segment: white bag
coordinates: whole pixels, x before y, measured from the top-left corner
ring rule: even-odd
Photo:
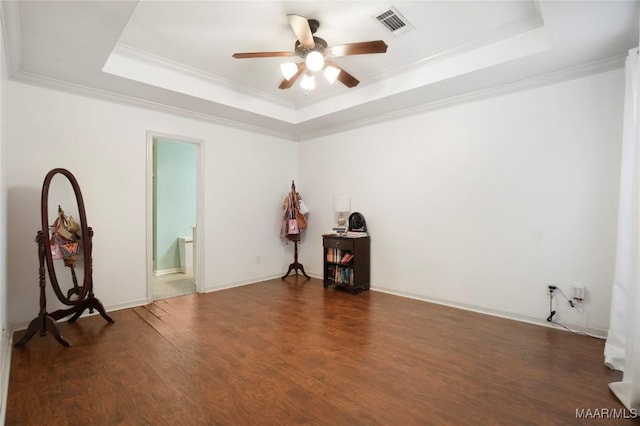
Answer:
[[[299,210],[303,215],[307,215],[309,213],[309,209],[302,199],[299,199]]]

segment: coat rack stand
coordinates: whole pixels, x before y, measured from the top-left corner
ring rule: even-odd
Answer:
[[[301,271],[302,275],[306,277],[307,279],[311,279],[310,278],[306,273],[302,264],[298,262],[298,241],[294,241],[294,262],[290,264],[287,272],[283,277],[282,275],[281,279],[285,279],[292,271],[295,271],[295,274],[298,275],[298,271]]]
[[[311,279],[306,273],[302,264],[298,260],[298,243],[300,240],[300,235],[303,229],[300,229],[299,232],[293,235],[285,235],[288,239],[294,243],[294,262],[289,265],[287,273],[280,278],[285,279],[291,272],[295,271],[296,276],[299,270],[307,279]],[[297,202],[298,204],[299,195],[296,190],[294,180],[291,184],[291,189],[289,194],[285,201],[289,206],[295,206],[295,212],[290,212],[285,209],[285,219],[293,215],[299,214]],[[304,219],[303,217],[297,220]]]

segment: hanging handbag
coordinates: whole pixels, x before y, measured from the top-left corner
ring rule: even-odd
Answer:
[[[296,219],[298,227],[300,230],[308,228],[307,227],[307,220],[305,216],[297,209],[296,210]]]
[[[58,260],[63,259],[63,255],[61,247],[52,239],[51,241],[50,248],[53,261],[54,260]]]
[[[63,210],[58,205],[58,217],[51,228],[50,247],[53,260],[64,259],[65,263],[69,262],[73,263],[78,257],[81,248],[79,232],[80,228],[76,221],[71,217],[65,216]]]
[[[301,230],[307,228],[307,221],[305,216],[302,212],[300,208],[299,208],[301,200],[298,193],[295,193],[294,203],[295,209],[295,216],[299,230]]]
[[[301,214],[306,215],[309,213],[309,209],[307,206],[298,194],[297,193],[298,200],[299,210]]]
[[[300,233],[296,219],[289,219],[288,224],[288,234],[291,235],[295,235]]]
[[[63,259],[63,255],[62,250],[58,242],[59,237],[58,236],[58,230],[61,226],[61,223],[59,219],[56,219],[53,225],[49,227],[50,233],[50,249],[53,260]]]
[[[290,193],[289,200],[289,211],[288,230],[288,234],[291,235],[298,235],[300,232],[297,221],[295,217],[295,209],[293,203],[292,195]]]

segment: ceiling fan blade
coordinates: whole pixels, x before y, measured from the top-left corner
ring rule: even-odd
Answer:
[[[388,45],[382,40],[374,40],[376,41],[359,42],[328,47],[325,52],[330,56],[336,57],[363,54],[386,53]]]
[[[359,84],[359,80],[334,63],[329,61],[324,62],[329,66],[335,67],[340,70],[340,72],[337,77],[338,82],[339,81],[349,88],[355,87]]]
[[[298,65],[298,70],[289,80],[285,79],[283,80],[279,86],[279,89],[287,89],[291,87],[305,70],[306,70],[306,66],[304,62],[302,62],[296,65]]]
[[[301,45],[307,47],[312,48],[316,46],[314,41],[312,32],[309,25],[308,19],[304,17],[298,15],[292,14],[287,15],[290,24],[297,38]]]
[[[238,53],[234,53],[231,57],[241,59],[248,58],[256,58],[279,57],[285,57],[296,56],[295,52],[280,51],[278,52],[258,52]]]

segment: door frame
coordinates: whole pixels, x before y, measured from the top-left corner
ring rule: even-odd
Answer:
[[[153,151],[154,139],[161,139],[196,145],[196,240],[194,258],[194,277],[196,281],[196,293],[204,293],[206,279],[205,278],[206,270],[204,262],[205,256],[205,248],[204,181],[204,140],[200,139],[154,131],[147,130],[146,200],[146,230],[147,238],[146,251],[147,303],[153,303],[153,175],[154,164]]]

